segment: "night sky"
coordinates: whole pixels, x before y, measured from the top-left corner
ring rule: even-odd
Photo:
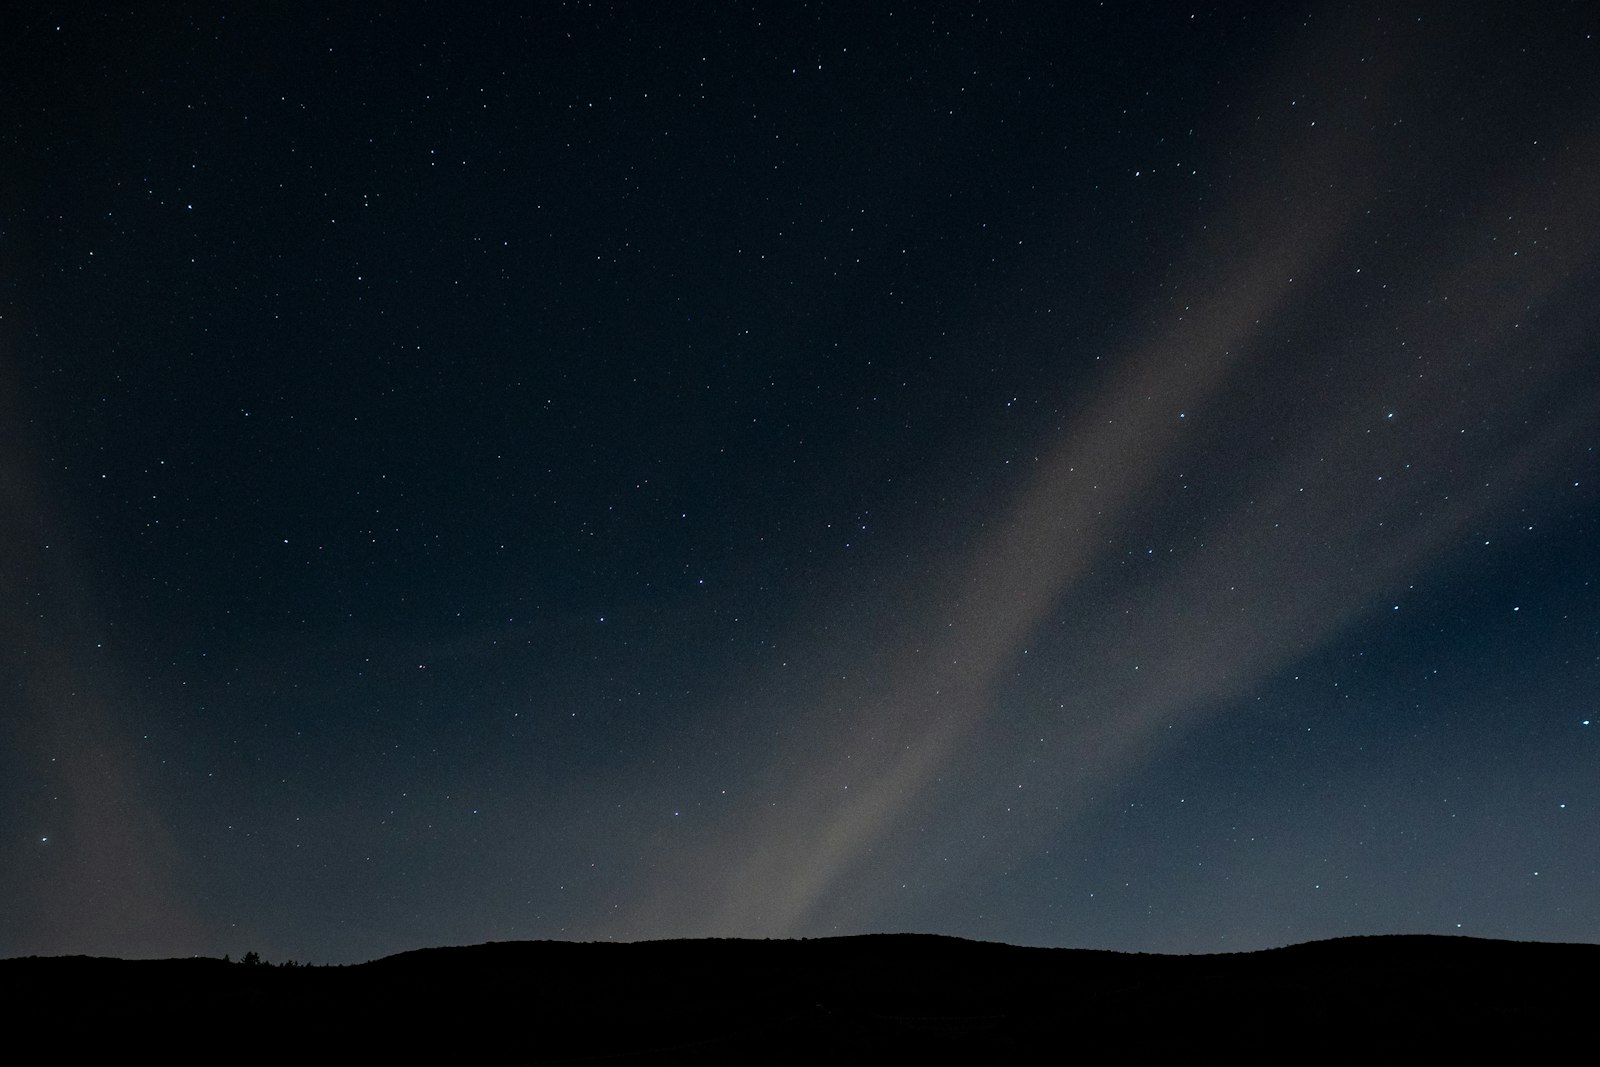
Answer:
[[[1591,5],[806,5],[412,5],[379,15],[338,5],[7,11],[0,56],[0,954],[216,955],[346,962],[427,945],[506,940],[931,932],[1031,944],[1197,953],[1386,931],[1600,941],[1600,13]]]

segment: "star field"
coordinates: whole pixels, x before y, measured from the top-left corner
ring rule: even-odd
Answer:
[[[241,955],[343,962],[429,945],[512,939],[791,936],[909,929],[1031,944],[1194,953],[1390,931],[1593,942],[1600,927],[1600,454],[1600,24],[1583,3],[1489,12],[1452,5],[1201,6],[811,5],[558,5],[523,14],[408,5],[396,12],[35,9],[1,45],[0,364],[0,954]]]

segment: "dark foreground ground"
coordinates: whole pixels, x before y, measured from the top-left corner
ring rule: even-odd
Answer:
[[[6,1032],[5,1058],[19,1051],[72,1060],[125,1053],[210,1062],[441,1060],[464,1062],[891,1062],[932,1055],[956,1062],[1110,1061],[1196,1055],[1296,1062],[1422,1056],[1541,1058],[1587,1047],[1600,991],[1600,947],[1432,937],[1373,937],[1320,942],[1260,953],[1181,957],[1025,948],[916,935],[886,935],[801,941],[668,941],[631,944],[514,943],[422,950],[350,967],[282,968],[210,960],[128,961],[79,957],[0,960],[0,1024]]]

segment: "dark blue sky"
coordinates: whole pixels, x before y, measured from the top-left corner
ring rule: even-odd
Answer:
[[[506,939],[927,931],[1035,944],[1169,951],[1238,950],[1342,934],[1420,931],[1590,942],[1600,928],[1600,525],[1600,25],[1584,3],[1494,13],[1452,5],[1107,5],[1042,16],[1037,5],[542,6],[532,15],[416,4],[401,13],[33,10],[2,36],[0,256],[0,953],[240,954],[345,962],[424,945]]]

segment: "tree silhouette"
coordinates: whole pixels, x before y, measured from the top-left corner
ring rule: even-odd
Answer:
[[[254,951],[247,951],[241,959],[239,963],[249,966],[256,966],[261,964],[262,962],[258,954]]]

